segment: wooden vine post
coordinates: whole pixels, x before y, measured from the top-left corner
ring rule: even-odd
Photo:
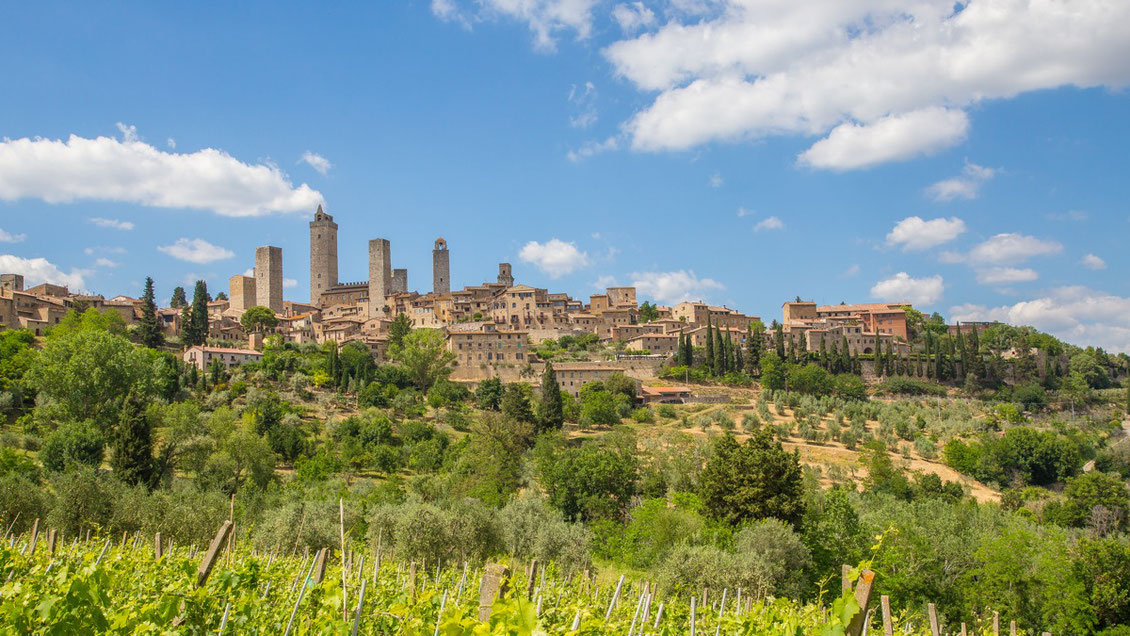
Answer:
[[[219,552],[222,548],[230,535],[232,528],[232,523],[229,519],[222,524],[214,538],[198,570],[197,587],[202,587],[206,582],[212,570]]]
[[[479,612],[478,617],[480,622],[485,622],[489,619],[493,603],[498,598],[504,598],[508,591],[508,581],[511,572],[507,567],[500,564],[488,564],[484,569],[480,587]]]
[[[851,620],[845,630],[846,636],[861,636],[864,627],[867,621],[868,612],[867,610],[870,599],[875,578],[875,574],[872,570],[864,569],[861,573],[854,592],[855,599],[860,608],[858,612]]]
[[[889,597],[886,595],[881,595],[881,609],[883,625],[883,630],[884,636],[893,636],[894,634]]]

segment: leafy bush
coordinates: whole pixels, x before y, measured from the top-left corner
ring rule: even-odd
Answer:
[[[912,378],[897,376],[883,381],[878,387],[878,393],[892,395],[914,395],[947,396],[947,389],[942,385]]]
[[[96,467],[100,465],[103,459],[105,440],[89,423],[69,422],[62,425],[47,437],[39,454],[39,459],[48,471],[60,472],[71,468],[85,466]]]

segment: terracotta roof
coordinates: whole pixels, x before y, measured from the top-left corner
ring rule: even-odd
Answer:
[[[573,371],[594,370],[621,371],[619,367],[597,363],[573,362],[575,363],[562,363],[553,365],[555,371]]]
[[[227,348],[203,346],[204,347],[191,347],[189,350],[198,348],[209,353],[224,353],[237,354],[258,355],[262,355],[262,352],[246,349]]]
[[[883,312],[899,310],[904,306],[910,306],[910,303],[898,302],[900,303],[873,303],[817,306],[817,312]]]

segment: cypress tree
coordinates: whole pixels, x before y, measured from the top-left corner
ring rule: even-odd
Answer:
[[[705,362],[708,372],[712,374],[715,372],[715,348],[713,336],[713,330],[711,318],[708,314],[708,323],[706,327],[706,360]]]
[[[747,339],[747,350],[746,363],[747,369],[751,375],[759,374],[760,361],[765,345],[765,332],[764,323],[757,321],[749,326],[749,331],[750,335]]]
[[[158,322],[153,279],[147,276],[145,282],[141,308],[141,315],[137,332],[140,343],[145,347],[155,348],[164,344],[164,338]]]
[[[984,380],[986,374],[984,362],[980,351],[978,330],[975,325],[970,333],[969,344],[970,354],[969,367],[966,372],[972,372],[978,380]]]
[[[188,304],[184,287],[178,286],[174,288],[170,302],[170,307],[177,309],[184,307]]]
[[[200,279],[196,284],[192,304],[184,309],[182,313],[182,340],[189,345],[200,345],[205,343],[208,335],[207,295],[206,283]]]
[[[783,325],[778,324],[775,329],[774,338],[775,336],[775,347],[778,358],[783,361],[787,360],[786,356],[784,336],[783,335]]]
[[[743,352],[743,348],[739,343],[734,348],[734,370],[739,373],[744,372],[745,368]]]
[[[714,363],[715,374],[721,375],[726,372],[726,356],[725,345],[721,331],[721,326],[715,326],[714,331],[715,344],[714,349],[715,358]]]
[[[957,378],[963,377],[968,370],[968,363],[969,357],[968,352],[963,334],[959,323],[955,339],[956,337],[955,353],[956,351],[955,366],[960,363],[960,371],[955,367],[954,377]]]
[[[944,352],[943,343],[939,342],[935,352],[935,371],[934,376],[936,380],[940,382],[945,379],[944,370]]]
[[[150,425],[145,415],[143,404],[131,394],[124,399],[119,414],[119,420],[114,431],[113,451],[110,463],[114,471],[121,480],[129,484],[150,487],[155,486],[156,467],[152,453],[152,442]]]
[[[539,403],[537,416],[539,427],[539,432],[562,429],[564,423],[563,400],[554,369],[551,363],[547,362],[544,371],[541,384],[541,399]]]

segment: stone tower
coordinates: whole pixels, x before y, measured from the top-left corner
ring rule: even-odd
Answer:
[[[384,318],[388,314],[384,311],[386,297],[389,293],[392,286],[391,281],[391,269],[390,242],[386,239],[378,239],[369,240],[369,272],[368,291],[369,295],[368,318]]]
[[[438,294],[441,293],[448,293],[450,290],[450,271],[449,254],[446,241],[441,237],[435,241],[433,252],[433,292]]]
[[[408,269],[394,269],[392,272],[390,294],[405,293],[408,291]]]
[[[315,305],[319,304],[321,294],[329,288],[338,284],[338,267],[337,236],[338,226],[331,215],[325,213],[320,204],[316,211],[314,220],[309,223],[310,235],[310,303]]]
[[[4,289],[10,291],[24,291],[24,276],[20,274],[8,273],[0,274],[0,289]]]
[[[512,273],[512,269],[510,263],[499,263],[497,283],[506,285],[508,287],[514,286],[514,279]]]
[[[256,304],[256,294],[255,277],[240,275],[234,275],[229,280],[229,301],[231,309],[243,311]]]
[[[281,247],[269,246],[257,247],[256,254],[256,262],[254,270],[255,278],[255,290],[256,304],[267,307],[277,313],[283,313],[283,290],[282,253]]]

